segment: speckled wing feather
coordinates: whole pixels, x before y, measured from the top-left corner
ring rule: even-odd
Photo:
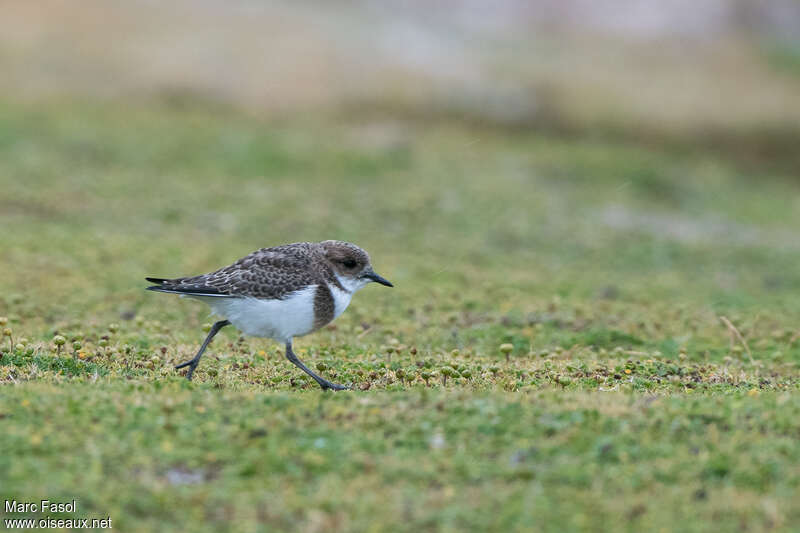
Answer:
[[[227,297],[244,296],[271,299],[282,299],[292,293],[309,285],[321,283],[325,273],[320,270],[315,243],[294,243],[255,251],[232,264],[214,272],[198,276],[169,279],[147,278],[159,284],[148,289],[164,292],[171,292],[183,294]]]

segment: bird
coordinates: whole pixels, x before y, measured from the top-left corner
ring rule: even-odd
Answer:
[[[313,332],[328,324],[344,312],[351,300],[353,294],[372,281],[393,288],[393,283],[374,272],[368,253],[355,244],[337,240],[328,240],[320,242],[300,242],[259,249],[229,265],[207,274],[188,277],[168,278],[145,277],[152,284],[147,290],[178,295],[204,301],[220,319],[213,324],[199,350],[193,358],[177,365],[176,369],[189,368],[186,376],[190,381],[204,352],[216,334],[224,327],[232,325],[248,336],[270,338],[284,344],[286,358],[316,381],[323,390],[344,390],[350,387],[330,382],[312,371],[297,357],[292,348],[293,339]]]

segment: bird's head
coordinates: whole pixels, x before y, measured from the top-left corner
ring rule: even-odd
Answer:
[[[351,243],[340,241],[330,240],[319,243],[325,258],[343,287],[352,293],[364,287],[368,283],[373,281],[389,287],[393,287],[392,283],[375,273],[371,265],[369,255],[361,248]]]

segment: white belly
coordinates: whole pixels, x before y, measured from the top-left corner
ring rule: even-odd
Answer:
[[[314,298],[317,285],[311,285],[282,300],[268,300],[249,297],[233,298],[199,297],[209,305],[214,313],[226,319],[242,332],[250,336],[271,338],[284,343],[291,341],[292,337],[304,335],[312,331],[314,322]]]

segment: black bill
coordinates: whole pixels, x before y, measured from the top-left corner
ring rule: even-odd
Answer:
[[[381,276],[373,272],[369,272],[363,275],[372,281],[376,282],[389,287],[393,287],[393,284]]]

